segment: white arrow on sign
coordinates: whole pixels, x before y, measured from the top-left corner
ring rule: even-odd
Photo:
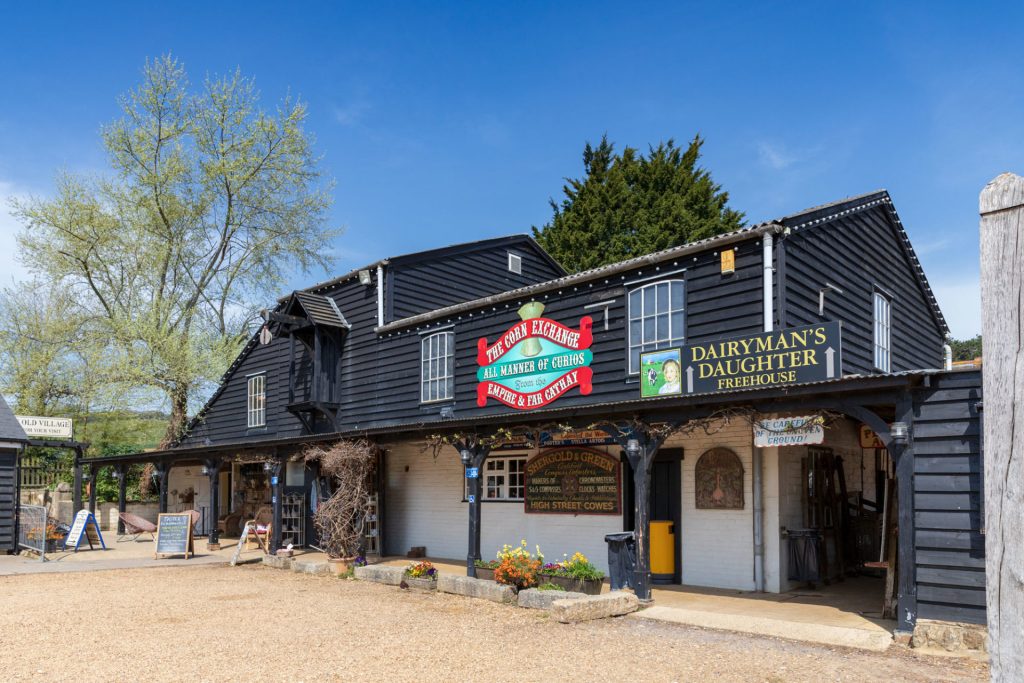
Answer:
[[[826,376],[830,378],[835,377],[835,369],[834,356],[835,352],[832,347],[828,347],[825,351],[826,361]]]
[[[693,393],[693,375],[694,371],[692,366],[688,366],[686,371],[687,379],[687,393]]]

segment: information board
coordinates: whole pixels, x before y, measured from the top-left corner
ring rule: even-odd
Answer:
[[[71,528],[64,541],[63,549],[65,550],[70,546],[77,551],[84,535],[89,545],[90,549],[94,549],[96,544],[105,550],[105,544],[94,516],[89,510],[84,509],[79,511],[76,515]]]
[[[194,553],[192,530],[192,516],[188,513],[163,513],[158,515],[158,525],[156,537],[156,547],[154,555],[155,560],[161,556],[184,554],[186,560]]]
[[[601,514],[616,515],[621,514],[621,469],[619,459],[601,451],[579,447],[566,447],[547,450],[530,459],[526,464],[524,507],[526,513],[581,514]]]

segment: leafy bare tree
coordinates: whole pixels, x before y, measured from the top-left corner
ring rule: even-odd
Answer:
[[[100,178],[61,174],[54,197],[15,202],[15,211],[27,228],[19,235],[20,257],[35,275],[66,294],[91,343],[101,344],[107,359],[108,383],[159,391],[171,406],[164,446],[182,435],[191,401],[205,385],[216,380],[240,349],[259,303],[278,290],[289,270],[330,266],[330,242],[339,231],[323,229],[330,203],[330,183],[323,182],[310,136],[304,129],[306,105],[286,98],[273,113],[262,110],[253,81],[239,74],[206,80],[196,93],[190,89],[183,66],[169,55],[145,64],[142,83],[120,101],[123,117],[102,129],[102,138],[115,174]]]
[[[329,445],[308,447],[302,454],[306,462],[319,462],[321,474],[333,478],[336,491],[326,500],[322,501],[313,516],[313,521],[318,533],[321,547],[332,557],[347,557],[356,555],[362,543],[363,521],[367,512],[375,448],[364,440],[352,441],[339,441]]]

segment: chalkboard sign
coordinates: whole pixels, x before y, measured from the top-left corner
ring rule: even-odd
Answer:
[[[71,545],[77,553],[77,551],[84,535],[89,544],[90,549],[94,549],[95,544],[99,544],[101,548],[105,549],[105,544],[94,516],[89,510],[84,509],[79,511],[76,515],[71,528],[64,541],[63,549],[65,550]]]
[[[621,514],[621,492],[620,463],[618,459],[601,451],[579,447],[567,447],[542,451],[540,455],[530,459],[526,465],[524,507],[526,513],[583,514]]]
[[[161,556],[183,554],[187,560],[194,552],[192,530],[192,516],[188,513],[175,514],[169,513],[164,513],[158,515],[158,526],[154,559]]]

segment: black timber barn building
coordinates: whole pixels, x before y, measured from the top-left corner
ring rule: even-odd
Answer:
[[[887,192],[879,191],[570,276],[529,237],[515,235],[386,259],[284,297],[267,314],[267,330],[254,334],[177,446],[166,451],[83,460],[79,468],[156,462],[164,509],[168,490],[193,486],[217,520],[236,514],[228,529],[264,503],[274,507],[273,544],[316,541],[307,515],[320,495],[317,473],[296,458],[307,444],[365,438],[378,446],[376,551],[401,556],[412,546],[425,546],[432,557],[473,560],[525,537],[552,556],[582,551],[603,566],[606,533],[636,529],[639,562],[634,583],[643,597],[652,578],[691,585],[780,593],[801,583],[793,545],[816,535],[817,570],[825,581],[869,564],[894,571],[897,631],[912,631],[918,618],[985,623],[980,372],[945,370],[946,323]],[[569,462],[583,471],[603,458],[614,463],[609,485],[588,488],[552,463]],[[254,463],[267,461],[277,484],[261,491]],[[287,505],[304,512],[289,522]]]

